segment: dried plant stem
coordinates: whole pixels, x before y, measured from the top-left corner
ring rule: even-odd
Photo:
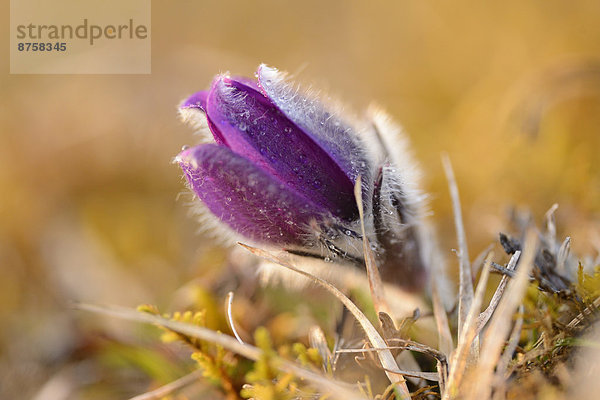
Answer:
[[[264,250],[240,243],[240,245],[256,255],[276,264],[291,270],[308,278],[327,290],[339,299],[353,315],[357,320],[361,326],[370,342],[373,347],[385,349],[377,352],[380,361],[391,383],[396,384],[402,398],[407,400],[411,398],[404,378],[390,350],[387,349],[387,344],[364,314],[350,299],[334,286],[324,280],[299,269],[287,263],[283,260]]]
[[[482,330],[488,322],[498,305],[502,297],[509,279],[508,275],[503,275],[503,276],[487,308],[479,315],[478,322],[478,333]],[[519,258],[521,254],[521,251],[516,251],[511,258],[507,267],[507,271],[514,271],[516,267]]]
[[[444,382],[447,377],[448,364],[445,355],[437,350],[423,344],[404,339],[392,339],[395,344],[384,348],[391,350],[408,350],[422,353],[436,359],[440,366],[437,373],[417,371],[404,371],[404,375],[430,380],[431,381]],[[348,348],[336,350],[336,353],[363,353],[379,351],[383,349],[368,347],[357,349]]]
[[[571,241],[571,237],[566,237],[562,243],[559,249],[557,256],[557,272],[562,273],[562,274],[567,273],[566,268],[566,264],[570,251]]]
[[[502,381],[506,378],[505,374],[509,364],[518,345],[520,338],[523,325],[523,317],[524,307],[521,303],[518,310],[518,316],[517,320],[516,320],[507,345],[497,365],[496,370],[496,375],[498,380]]]
[[[391,346],[384,348],[373,348],[347,349],[341,349],[336,351],[336,353],[341,354],[348,353],[352,354],[355,353],[359,354],[361,353],[376,352],[384,350],[398,350],[405,349],[408,347],[402,346]],[[403,375],[417,378],[424,379],[435,382],[439,382],[439,374],[435,372],[428,372],[416,371],[402,370]]]
[[[229,326],[237,340],[242,344],[245,344],[238,333],[235,326],[232,313],[232,306],[234,294],[233,292],[229,292],[227,296],[226,303],[226,311],[227,321]]]
[[[448,359],[445,354],[424,344],[405,339],[395,338],[392,342],[405,349],[425,354],[436,359],[437,363],[438,376],[438,380],[441,392],[443,393],[448,376]]]
[[[331,352],[328,346],[326,338],[324,333],[322,329],[318,326],[312,326],[309,330],[308,334],[310,347],[317,349],[320,355],[323,360],[323,366],[324,372],[331,372],[333,363],[333,357]]]
[[[447,315],[440,298],[438,290],[439,290],[435,278],[432,282],[432,299],[433,311],[438,333],[438,348],[446,357],[450,356],[454,348],[452,336],[450,329]]]
[[[474,364],[477,360],[472,360],[469,363],[469,357],[473,354],[472,350],[472,346],[477,334],[477,318],[479,314],[488,280],[490,274],[492,253],[490,253],[485,261],[482,274],[478,283],[471,307],[466,319],[464,328],[459,338],[457,347],[453,355],[451,365],[446,391],[442,395],[442,399],[454,399],[458,394],[461,383],[470,364]]]
[[[363,242],[363,251],[371,295],[373,300],[375,309],[377,313],[384,312],[391,315],[390,308],[386,301],[381,277],[378,270],[373,252],[370,246],[366,232],[364,220],[364,214],[362,198],[362,179],[359,174],[354,187],[354,193],[359,212]]]
[[[77,304],[78,309],[97,313],[127,320],[153,324],[164,327],[179,333],[217,344],[228,350],[247,358],[256,361],[260,359],[262,352],[259,348],[248,344],[243,344],[233,337],[202,327],[178,321],[174,321],[158,316],[139,312],[135,310],[123,307],[93,305],[89,304]],[[346,384],[334,380],[308,370],[289,361],[276,357],[278,368],[282,371],[290,373],[309,382],[323,391],[329,393],[335,398],[343,400],[351,399],[358,400],[367,400],[355,391],[348,388]]]
[[[460,269],[459,278],[459,294],[458,317],[458,337],[462,335],[466,318],[471,306],[474,295],[471,268],[469,258],[466,236],[463,223],[459,193],[453,169],[449,158],[447,154],[442,154],[442,161],[447,180],[452,201],[458,245],[458,253]]]
[[[477,378],[474,382],[468,398],[475,400],[490,398],[492,387],[495,366],[497,365],[504,344],[512,325],[512,318],[523,297],[529,281],[529,275],[533,267],[533,261],[536,253],[537,239],[535,232],[531,229],[526,234],[523,253],[515,278],[509,282],[507,290],[491,320],[484,340],[477,372]]]
[[[391,309],[385,297],[384,286],[375,260],[375,256],[371,248],[366,231],[364,217],[364,209],[362,199],[362,177],[359,175],[354,187],[354,194],[359,212],[363,246],[363,250],[367,274],[371,296],[376,311],[378,315],[386,314],[391,317]],[[408,353],[408,356],[417,367],[419,367],[411,353]],[[393,323],[390,317],[390,322]]]
[[[583,321],[588,317],[592,316],[599,307],[600,309],[600,297],[597,298],[588,306],[567,324],[566,329],[573,329],[579,325]]]
[[[548,243],[552,248],[553,253],[555,253],[557,249],[554,248],[556,241],[556,230],[555,217],[555,213],[559,206],[556,202],[550,208],[545,214],[546,223],[547,231],[546,240],[547,238]]]

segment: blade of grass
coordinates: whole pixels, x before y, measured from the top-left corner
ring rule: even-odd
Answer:
[[[361,227],[363,242],[363,250],[370,290],[374,305],[377,314],[384,312],[391,315],[390,308],[385,299],[383,284],[376,264],[375,257],[369,243],[365,228],[363,204],[362,199],[362,179],[359,174],[354,187],[354,193],[356,202],[358,207]]]
[[[442,162],[447,179],[452,202],[458,245],[458,253],[460,270],[459,275],[459,294],[458,317],[458,337],[462,335],[466,318],[472,304],[474,295],[473,288],[472,275],[468,251],[466,236],[463,223],[459,193],[453,169],[449,158],[447,154],[442,154]]]
[[[496,368],[496,374],[498,379],[504,379],[507,368],[511,360],[520,340],[521,332],[523,325],[523,314],[524,308],[522,304],[519,307],[518,313],[519,315],[515,323],[512,331],[510,337],[509,341],[504,351]]]
[[[227,296],[226,303],[226,311],[227,321],[229,326],[237,340],[242,344],[245,344],[243,340],[241,338],[236,329],[232,313],[232,307],[234,294],[233,292],[229,292]]]
[[[317,350],[323,361],[323,366],[324,372],[328,373],[332,373],[332,354],[328,346],[326,338],[324,333],[322,329],[318,326],[312,326],[309,330],[308,334],[310,347],[317,349]]]
[[[556,232],[555,213],[559,206],[556,202],[550,208],[545,214],[547,234],[546,232],[546,239],[549,246],[551,246],[552,251],[555,255],[557,249],[555,248],[556,242]]]
[[[444,308],[439,295],[436,280],[432,280],[432,301],[433,311],[438,333],[438,348],[446,357],[450,356],[454,348],[452,336],[449,325],[447,314]]]
[[[390,381],[396,384],[403,399],[410,399],[410,393],[406,385],[406,382],[391,352],[387,347],[387,344],[375,328],[364,314],[350,299],[334,286],[322,279],[298,269],[268,252],[242,243],[237,243],[256,255],[304,276],[323,287],[341,301],[357,320],[361,326],[370,342],[373,347],[383,349],[377,352],[378,357]]]
[[[491,259],[494,253],[490,253],[485,261],[482,273],[478,283],[471,307],[465,321],[465,325],[461,335],[459,337],[457,347],[453,355],[446,390],[442,395],[442,399],[449,399],[456,398],[459,393],[462,381],[469,366],[475,363],[477,359],[468,360],[472,356],[478,353],[471,350],[477,335],[477,317],[479,316],[480,310],[491,269]]]
[[[574,318],[567,324],[566,328],[569,330],[576,328],[577,326],[587,318],[591,317],[596,311],[600,306],[600,297],[595,299],[592,303],[585,308]]]
[[[495,367],[498,362],[506,339],[512,325],[512,318],[524,295],[529,281],[529,275],[533,268],[533,261],[535,256],[537,244],[537,237],[533,229],[529,229],[526,234],[523,251],[518,267],[515,278],[510,281],[507,289],[500,303],[489,324],[483,343],[480,360],[477,371],[477,379],[473,381],[472,389],[468,394],[467,399],[479,400],[489,399],[491,394]]]
[[[562,243],[558,251],[557,258],[557,272],[565,274],[567,273],[566,268],[566,263],[569,256],[571,243],[571,237],[566,237]]]

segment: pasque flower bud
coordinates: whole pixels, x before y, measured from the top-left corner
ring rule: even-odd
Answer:
[[[343,116],[340,111],[317,98],[302,92],[275,69],[261,65],[257,73],[257,80],[220,75],[215,78],[209,90],[196,93],[182,103],[179,109],[186,120],[209,127],[213,141],[183,150],[176,158],[190,187],[210,213],[237,235],[261,245],[275,247],[300,255],[345,263],[362,264],[362,237],[354,191],[355,181],[361,176],[366,229],[383,278],[411,290],[419,290],[424,286],[427,274],[428,233],[424,220],[423,196],[418,186],[418,172],[401,131],[382,112],[370,110],[366,119],[357,122]]]

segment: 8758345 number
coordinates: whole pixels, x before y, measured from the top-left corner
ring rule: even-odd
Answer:
[[[17,46],[18,51],[46,52],[57,51],[63,52],[67,50],[66,42],[57,42],[53,43],[49,42],[19,42]]]

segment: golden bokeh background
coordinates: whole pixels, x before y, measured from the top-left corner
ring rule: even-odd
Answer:
[[[89,332],[99,334],[94,319],[69,309],[72,301],[133,306],[142,303],[170,304],[174,292],[192,279],[207,279],[205,271],[223,258],[223,250],[198,232],[198,223],[189,216],[179,169],[170,162],[184,144],[194,144],[193,131],[177,120],[176,105],[188,94],[207,87],[214,74],[225,71],[250,76],[261,62],[295,74],[300,81],[325,89],[358,113],[374,101],[386,109],[407,130],[423,168],[432,209],[445,254],[454,262],[451,248],[456,246],[450,203],[439,154],[447,152],[455,167],[472,258],[507,228],[507,210],[513,206],[528,208],[539,221],[553,203],[558,203],[559,236],[572,235],[574,251],[591,252],[599,239],[600,185],[600,2],[596,0],[568,1],[564,0],[483,2],[459,0],[453,1],[222,1],[201,1],[152,1],[152,75],[9,75],[7,56],[2,64],[0,110],[0,373],[0,398],[15,398],[15,393],[31,399],[45,383],[75,364],[76,380],[83,385],[96,367],[89,357],[99,345]],[[115,321],[111,335],[127,342],[129,338]],[[9,55],[6,31],[1,54]],[[114,388],[120,381],[113,377],[104,382]],[[2,13],[8,20],[9,4],[3,3]]]

